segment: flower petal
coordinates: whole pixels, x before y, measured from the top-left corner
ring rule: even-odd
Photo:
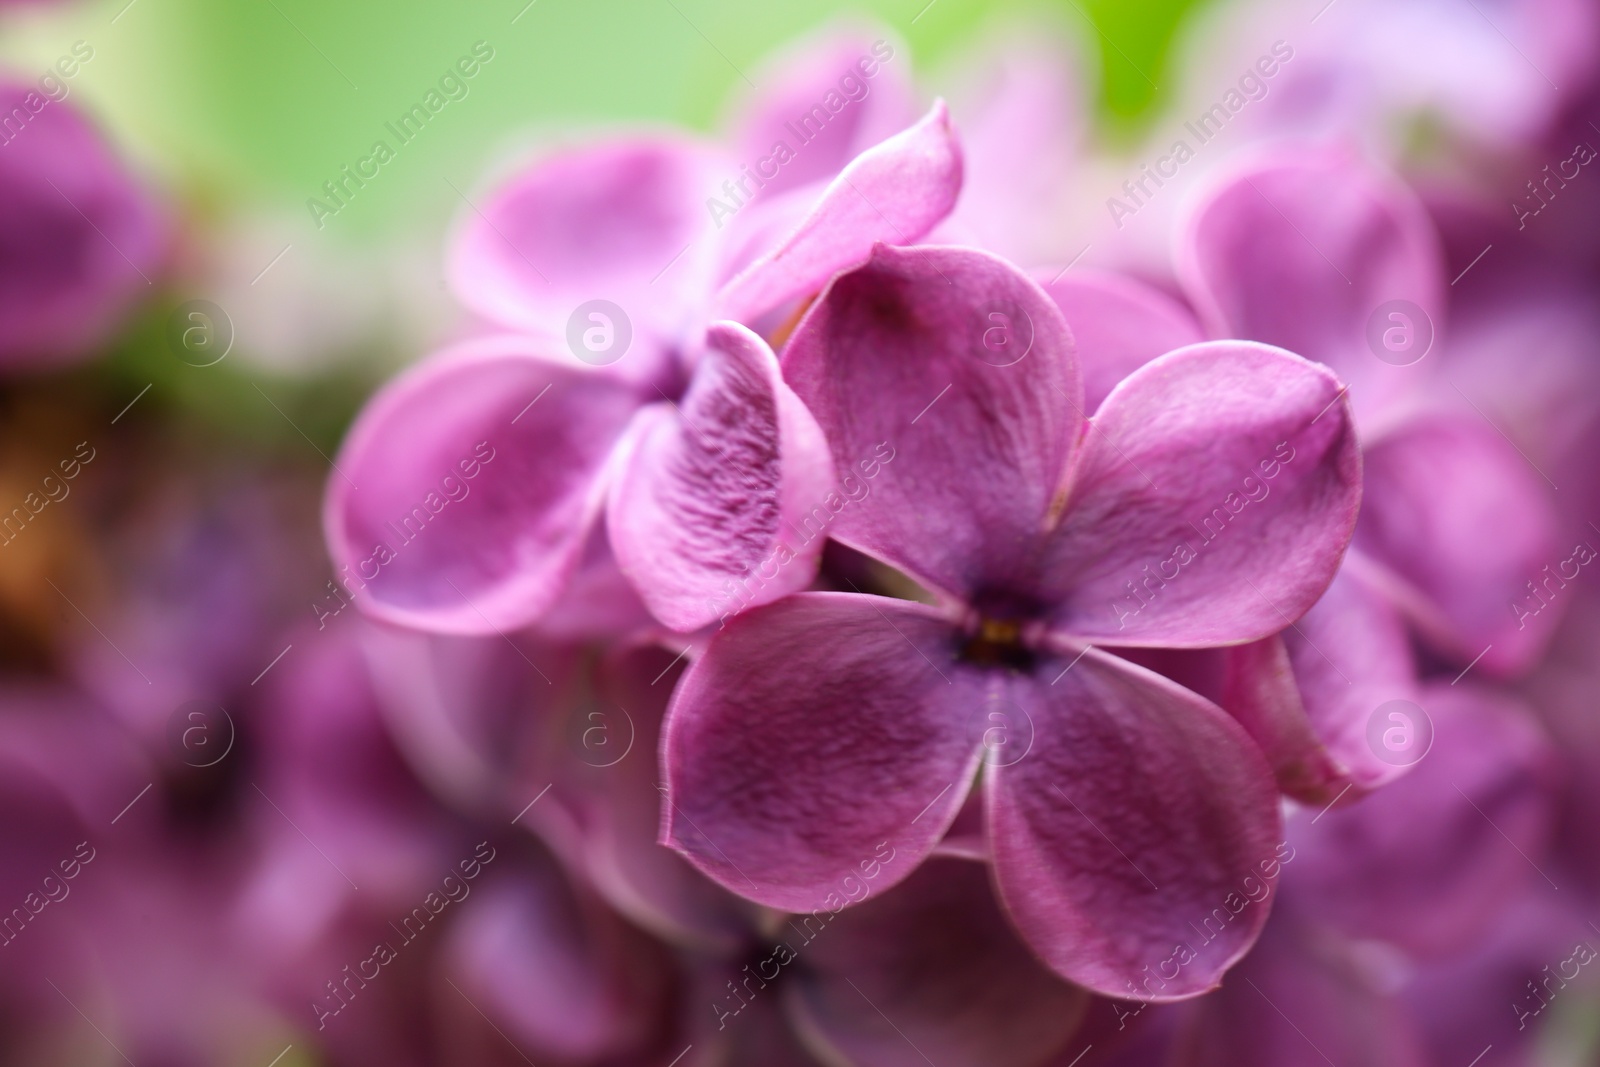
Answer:
[[[1016,682],[1013,697],[1034,723],[1033,745],[1025,757],[988,769],[987,795],[995,873],[1002,898],[1025,940],[1057,974],[1103,995],[1156,1001],[1180,999],[1206,992],[1249,949],[1267,918],[1269,896],[1277,874],[1280,826],[1275,785],[1261,756],[1242,728],[1217,707],[1162,677],[1092,648],[1077,659],[1050,659],[1038,668],[1039,681]]]
[[[1082,271],[1056,275],[1055,279],[1042,285],[1063,313],[1076,341],[1084,380],[1084,412],[1096,411],[1112,389],[1131,373],[1162,354],[1205,340],[1199,325],[1187,308],[1158,290],[1133,278],[1108,272]]]
[[[573,702],[560,724],[565,746],[547,753],[548,778],[555,782],[552,811],[543,812],[537,825],[543,835],[619,911],[644,928],[679,945],[712,946],[723,951],[737,947],[753,925],[752,907],[702,877],[682,856],[658,845],[662,805],[658,756],[663,716],[682,669],[683,656],[655,646],[617,648],[594,663],[588,699]]]
[[[1388,301],[1407,301],[1427,317],[1429,336],[1436,338],[1444,324],[1443,260],[1439,242],[1421,204],[1403,186],[1343,151],[1329,151],[1275,155],[1242,168],[1200,202],[1180,234],[1177,261],[1178,276],[1213,336],[1238,337],[1277,345],[1332,366],[1350,385],[1363,415],[1427,373],[1431,364],[1399,366],[1379,359],[1369,343],[1369,322]],[[1405,310],[1413,343],[1420,343],[1424,325]]]
[[[973,244],[1028,266],[1055,258],[1071,238],[1073,176],[1080,172],[1078,147],[1089,114],[1084,95],[1093,67],[1069,41],[1034,24],[995,26],[968,48],[955,84],[949,83],[952,108],[961,115],[965,166],[962,197],[948,224],[951,229],[972,234]]]
[[[713,242],[703,239],[711,227],[702,202],[722,174],[708,149],[690,140],[662,134],[618,138],[561,152],[532,164],[464,213],[449,250],[448,275],[457,298],[482,316],[511,327],[563,334],[574,310],[589,300],[604,299],[617,303],[644,334],[666,339],[695,318],[697,296],[704,291]]]
[[[5,260],[0,280],[0,364],[9,369],[44,367],[89,357],[105,344],[136,302],[151,293],[170,243],[167,218],[73,101],[39,96],[44,88],[8,76],[0,81],[0,113],[9,118],[0,166],[0,228],[6,235]]]
[[[1405,627],[1389,600],[1362,578],[1352,562],[1341,570],[1322,598],[1291,628],[1281,634],[1228,650],[1229,668],[1223,706],[1240,721],[1265,752],[1286,795],[1319,807],[1340,800],[1353,801],[1405,771],[1406,765],[1379,759],[1367,736],[1368,719],[1388,700],[1417,700],[1416,668]]]
[[[982,706],[974,679],[954,666],[952,629],[927,606],[857,594],[801,593],[740,616],[719,631],[674,693],[662,751],[668,784],[663,839],[730,892],[788,911],[836,910],[847,902],[840,884],[876,864],[883,888],[900,881],[932,850],[960,808],[980,759],[980,737],[968,736],[962,713]]]
[[[787,301],[817,293],[834,274],[866,261],[876,242],[912,245],[952,211],[961,186],[962,155],[944,103],[938,101],[921,121],[861,154],[840,172],[799,226],[777,246],[727,283],[715,299],[718,316],[747,322]]]
[[[323,522],[334,564],[358,591],[357,602],[369,613],[388,622],[441,632],[490,633],[531,623],[559,597],[603,501],[603,471],[614,446],[640,401],[633,391],[605,374],[570,369],[542,356],[552,343],[533,338],[496,337],[460,345],[394,379],[366,406],[344,442],[327,488]]]
[[[1005,583],[1016,584],[1032,559],[1080,430],[1081,389],[1071,335],[1056,308],[1043,291],[1003,260],[975,250],[951,248],[898,249],[881,245],[866,266],[839,277],[801,322],[784,353],[784,374],[826,432],[848,501],[816,516],[831,536],[889,562],[948,593],[974,595]],[[847,477],[861,471],[859,499]]]
[[[1540,860],[1554,828],[1558,766],[1556,754],[1525,706],[1465,684],[1437,683],[1418,697],[1433,726],[1432,747],[1411,772],[1351,807],[1291,822],[1290,837],[1296,852],[1294,898],[1353,937],[1382,939],[1416,954],[1438,956],[1463,951],[1485,936],[1509,904],[1529,887],[1549,890]]]
[[[1365,453],[1366,496],[1353,544],[1384,567],[1398,600],[1436,647],[1464,664],[1483,653],[1482,666],[1508,673],[1528,667],[1545,645],[1563,610],[1563,591],[1595,552],[1592,546],[1581,552],[1573,546],[1600,544],[1587,528],[1581,528],[1567,545],[1558,546],[1553,504],[1536,471],[1496,429],[1476,416],[1440,416],[1410,421],[1369,445]]]
[[[808,925],[779,928],[778,938],[792,947],[802,960],[790,1000],[794,1009],[839,1062],[909,1067],[927,1064],[919,1049],[938,1049],[940,1067],[984,1067],[997,1063],[1023,1067],[1044,1062],[1075,1031],[1087,1002],[1086,994],[1047,971],[1017,938],[996,901],[985,864],[959,859],[932,859],[880,899],[871,880],[858,882],[871,898],[829,920],[824,939]]]
[[[1330,1063],[1345,1067],[1423,1067],[1430,1063],[1404,1012],[1382,990],[1371,972],[1340,939],[1292,916],[1286,903],[1254,950],[1218,992],[1193,1005],[1193,1013],[1177,1039],[1170,1067],[1323,1067]]]
[[[1052,541],[1046,582],[1060,605],[1054,623],[1066,633],[1126,646],[1206,647],[1254,640],[1278,631],[1305,612],[1328,587],[1351,535],[1361,494],[1361,458],[1340,384],[1326,369],[1283,351],[1248,342],[1209,342],[1167,354],[1141,368],[1114,390],[1093,418],[1063,521]]]
[[[666,1019],[668,962],[657,945],[568,884],[546,858],[531,850],[526,857],[507,856],[498,862],[516,867],[514,875],[488,879],[465,892],[482,898],[464,909],[449,928],[441,962],[460,992],[443,999],[465,1024],[468,1032],[477,1032],[482,1019],[488,1021],[500,1037],[484,1031],[473,1062],[486,1062],[493,1041],[525,1044],[546,1057],[585,1062],[645,1051]],[[505,842],[488,856],[511,849]]]
[[[758,336],[736,323],[717,323],[708,332],[707,346],[681,405],[654,405],[638,420],[611,491],[607,524],[617,561],[657,619],[685,632],[805,587],[813,578],[825,538],[805,535],[798,522],[832,492],[833,470],[827,442],[811,414],[782,380],[776,357]]]
[[[572,871],[636,924],[677,942],[729,943],[745,930],[742,904],[699,876],[681,857],[657,845],[660,809],[656,752],[661,720],[677,674],[674,654],[654,647],[622,647],[592,661],[578,647],[542,645],[519,633],[514,644],[499,637],[462,638],[375,627],[368,644],[391,733],[415,770],[437,793],[459,808],[510,821],[541,836]]]
[[[830,180],[858,154],[914,123],[917,111],[906,48],[892,32],[882,27],[846,24],[833,26],[788,48],[754,72],[754,83],[762,88],[741,103],[732,125],[739,160],[759,178],[757,200],[813,182]],[[767,176],[766,162],[771,161],[772,177]]]
[[[388,732],[416,774],[433,792],[457,809],[487,813],[510,820],[549,779],[534,776],[548,743],[549,726],[576,703],[574,674],[581,652],[576,646],[540,642],[524,632],[514,638],[444,635],[386,626],[370,626],[361,637]]]

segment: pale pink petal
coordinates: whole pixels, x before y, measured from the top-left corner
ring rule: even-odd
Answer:
[[[746,322],[786,302],[818,293],[833,274],[865,262],[877,242],[910,245],[922,238],[952,210],[961,186],[962,156],[946,107],[939,101],[921,121],[859,155],[830,184],[808,216],[781,243],[730,281],[718,294],[715,305],[720,316]]]
[[[1041,663],[1036,681],[1012,683],[1013,699],[1033,721],[1033,746],[1020,760],[987,768],[987,800],[995,871],[1003,900],[1024,939],[1056,973],[1102,995],[1159,1001],[1183,999],[1214,988],[1228,968],[1248,950],[1265,922],[1278,871],[1281,830],[1276,791],[1269,769],[1243,729],[1218,708],[1162,677],[1096,650]]]
[[[1292,627],[1261,641],[1227,650],[1229,670],[1223,706],[1245,726],[1273,764],[1280,788],[1291,797],[1319,807],[1338,801],[1350,803],[1403,772],[1413,763],[1408,753],[1382,751],[1383,729],[1370,736],[1369,723],[1382,705],[1394,700],[1417,700],[1416,667],[1402,620],[1386,596],[1367,582],[1353,563],[1342,569],[1322,598]]]
[[[706,651],[683,678],[674,696],[662,749],[667,779],[663,839],[726,889],[761,903],[793,912],[834,912],[847,904],[841,880],[875,868],[877,885],[886,888],[904,879],[935,846],[966,796],[982,752],[981,733],[969,730],[968,715],[982,720],[983,677],[955,668],[955,632],[927,606],[855,594],[801,593],[737,617],[715,635]]]
[[[608,300],[620,307],[639,336],[634,343],[640,350],[627,365],[654,354],[649,340],[671,342],[680,330],[694,321],[712,255],[711,224],[703,203],[724,166],[705,146],[675,135],[651,134],[616,138],[559,152],[529,165],[487,196],[474,195],[462,211],[460,224],[449,250],[448,275],[458,299],[478,313],[500,324],[564,336],[571,316],[590,300]]]
[[[324,502],[324,527],[334,565],[364,611],[386,621],[444,633],[492,633],[532,622],[560,597],[604,501],[604,471],[615,444],[640,403],[637,393],[606,374],[569,368],[545,357],[552,342],[534,338],[497,337],[461,344],[393,379],[362,411],[336,458]]]
[[[705,350],[681,403],[652,405],[637,421],[610,495],[608,526],[617,561],[655,616],[676,630],[692,630],[805,587],[813,578],[825,538],[803,534],[798,523],[833,490],[833,462],[820,427],[781,377],[776,357],[759,337],[735,323],[717,323],[709,331]]]
[[[1361,459],[1342,386],[1327,369],[1284,351],[1249,342],[1208,342],[1168,354],[1142,367],[1115,389],[1092,419],[1062,524],[1051,543],[1048,579],[1059,629],[1081,637],[1124,646],[1206,647],[1256,640],[1284,628],[1316,602],[1331,581],[1355,523],[1361,491]]]
[[[917,113],[908,51],[896,35],[880,26],[841,24],[797,42],[750,73],[757,90],[739,101],[732,123],[734,147],[741,170],[728,176],[736,182],[750,173],[744,188],[760,199],[817,181],[829,181],[860,153],[913,123]]]
[[[1475,413],[1412,420],[1368,445],[1365,453],[1366,493],[1354,545],[1382,566],[1397,601],[1439,649],[1464,665],[1482,654],[1481,666],[1508,673],[1527,668],[1545,645],[1572,594],[1571,586],[1594,560],[1600,537],[1584,525],[1559,541],[1550,486],[1509,440]]]
[[[784,353],[784,374],[815,415],[829,439],[845,495],[814,514],[814,526],[949,593],[976,598],[1028,582],[1048,517],[1081,430],[1081,389],[1071,334],[1045,293],[1005,261],[975,250],[940,247],[899,249],[881,245],[867,265],[838,278],[800,324]]]
[[[1158,290],[1131,277],[1105,272],[1074,270],[1068,273],[1036,272],[1034,276],[1060,308],[1076,340],[1084,381],[1085,412],[1094,412],[1116,385],[1138,368],[1164,353],[1205,340],[1198,323],[1186,307]]]
[[[1421,204],[1405,187],[1348,151],[1304,150],[1278,153],[1236,168],[1201,201],[1178,237],[1178,276],[1212,336],[1244,338],[1276,345],[1331,366],[1351,387],[1364,418],[1421,382],[1436,362],[1445,321],[1443,259],[1437,236]]]

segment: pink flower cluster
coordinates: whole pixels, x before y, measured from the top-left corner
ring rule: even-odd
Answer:
[[[1196,36],[1173,126],[1124,158],[1094,141],[1070,108],[1072,76],[1034,42],[1007,41],[950,100],[919,98],[907,46],[882,29],[839,26],[772,59],[715,135],[629,130],[551,148],[471,200],[446,252],[448,281],[472,319],[454,342],[383,384],[358,413],[318,490],[331,572],[307,551],[304,488],[242,462],[167,471],[138,539],[103,534],[116,567],[53,685],[4,684],[0,720],[0,1060],[64,1065],[100,1039],[132,1063],[293,1063],[1030,1067],[1534,1067],[1554,1045],[1589,1062],[1600,983],[1600,721],[1592,712],[1599,636],[1600,200],[1577,176],[1531,211],[1522,185],[1600,120],[1600,19],[1578,0],[1508,2],[1482,34],[1468,0],[1343,0],[1320,13],[1246,4]],[[1404,72],[1375,59],[1384,18],[1433,36]],[[1128,211],[1122,175],[1181,157]],[[1557,91],[1510,59],[1459,69],[1506,46],[1559,75]],[[1183,115],[1227,113],[1180,155]]]
[[[681,953],[725,944],[711,973],[687,980],[680,1041],[848,1061],[1030,1063],[1121,1040],[1190,1062],[1313,1062],[1317,1041],[1229,1015],[1272,1015],[1370,1063],[1421,1062],[1419,1022],[1390,1003],[1430,961],[1484,940],[1484,922],[1543,872],[1517,868],[1550,827],[1552,751],[1533,715],[1495,687],[1544,656],[1577,573],[1546,570],[1597,536],[1540,466],[1572,456],[1533,425],[1529,383],[1514,359],[1480,349],[1530,310],[1510,279],[1551,256],[1513,248],[1472,277],[1451,242],[1504,240],[1517,218],[1400,178],[1393,156],[1272,111],[1204,167],[1166,218],[1166,255],[1129,243],[1087,261],[1022,252],[1017,215],[991,202],[1028,196],[1025,180],[986,168],[973,150],[1003,135],[1047,146],[1061,139],[1027,77],[1002,84],[965,117],[939,100],[918,119],[904,65],[882,67],[872,93],[817,112],[828,124],[797,164],[739,189],[741,213],[717,210],[730,160],[793,129],[791,111],[877,42],[844,34],[787,57],[721,144],[652,132],[552,151],[497,187],[457,233],[448,259],[456,294],[483,319],[478,334],[392,381],[360,415],[328,484],[324,522],[337,564],[381,547],[385,523],[473,441],[490,440],[506,460],[356,597],[373,618],[439,637],[388,637],[417,736],[451,739],[436,760],[479,792],[500,776],[558,791],[534,817],[576,878]],[[626,719],[627,757],[598,771],[578,748],[533,743],[508,767],[475,699],[495,647],[513,646],[547,685],[575,658],[593,690],[595,724]],[[1326,74],[1337,50],[1279,69],[1279,97]],[[1137,1008],[1094,1009],[1116,1001],[1184,1002],[1125,1038]],[[1355,950],[1376,935],[1407,957],[1378,975]],[[615,723],[577,734],[619,755]],[[1572,389],[1593,381],[1582,357],[1559,367]],[[597,354],[571,322],[605,327]],[[1484,808],[1516,803],[1513,827]],[[1403,809],[1408,835],[1382,826]],[[1339,1032],[1354,1011],[1364,1035]]]

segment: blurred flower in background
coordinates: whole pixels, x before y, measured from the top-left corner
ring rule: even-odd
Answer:
[[[1554,1067],[1600,1057],[1600,868],[1596,867],[1600,602],[1600,306],[1600,8],[1590,0],[1205,0],[732,4],[208,5],[196,0],[56,1],[0,10],[0,1062],[22,1064],[993,1065]]]

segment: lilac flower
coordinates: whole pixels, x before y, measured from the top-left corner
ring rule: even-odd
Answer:
[[[476,1062],[502,1062],[507,1042],[537,1063],[646,1063],[650,1054],[664,1052],[675,993],[672,962],[663,947],[604,905],[587,886],[569,878],[537,842],[524,833],[519,841],[501,842],[496,872],[483,878],[441,937],[437,953],[428,960],[436,990],[428,1009],[441,1038],[433,1062],[447,1062],[466,1054]],[[684,1048],[681,1044],[659,1059],[664,1063]]]
[[[515,649],[500,640],[390,632],[372,646],[394,731],[421,775],[441,794],[534,831],[580,876],[630,921],[670,942],[728,950],[752,924],[752,910],[705,879],[678,855],[657,845],[661,805],[656,757],[661,719],[682,667],[682,657],[655,647],[626,645],[593,650],[519,638]]]
[[[991,251],[1025,267],[1054,260],[1070,240],[1072,222],[1082,202],[1081,184],[1089,123],[1090,65],[1066,61],[1075,50],[1073,42],[1038,32],[1040,28],[1011,26],[989,34],[973,46],[947,95],[954,113],[960,116],[965,159],[962,196],[952,217],[930,239],[930,243],[969,245]]]
[[[109,338],[139,296],[149,291],[167,240],[156,207],[74,104],[48,99],[27,83],[0,82],[0,110],[9,121],[0,155],[0,238],[6,273],[0,305],[0,366],[16,369],[46,367],[88,357]]]
[[[1330,128],[1359,133],[1370,140],[1426,122],[1453,139],[1502,156],[1544,135],[1568,107],[1592,90],[1600,24],[1593,6],[1578,0],[1499,0],[1491,6],[1471,0],[1361,0],[1337,4],[1318,14],[1314,33],[1306,33],[1307,18],[1270,3],[1226,4],[1204,33],[1191,36],[1184,64],[1193,96],[1207,106],[1249,66],[1263,41],[1286,40],[1295,54],[1265,92],[1247,82],[1240,87],[1251,102],[1242,120],[1263,129],[1300,136]]]
[[[738,174],[752,173],[761,180],[749,202],[759,202],[802,187],[827,185],[853,158],[909,125],[918,113],[908,51],[901,39],[883,27],[844,21],[792,42],[750,72],[753,83],[763,88],[733,99],[725,124],[729,146],[740,166]],[[736,191],[735,201],[754,185],[754,178]],[[819,129],[817,107],[830,114]],[[721,199],[725,191],[713,188]],[[777,151],[780,144],[791,151]]]
[[[220,950],[226,942],[226,885],[213,875],[218,865],[160,830],[164,798],[144,796],[157,772],[131,735],[88,698],[53,681],[26,687],[8,683],[0,697],[0,813],[9,829],[0,848],[0,958],[5,959],[0,988],[8,1019],[0,1050],[6,1060],[51,1065],[78,1062],[91,1042],[111,1041],[147,1062],[211,1062],[237,1055],[250,1034],[259,1039],[272,1012],[257,1001],[244,957]],[[76,1006],[92,1010],[94,1023],[86,1022]]]
[[[1126,1051],[1114,1064],[1294,1066],[1332,1063],[1363,1067],[1469,1061],[1492,1041],[1505,1063],[1522,1062],[1513,1051],[1519,1044],[1531,1050],[1532,1034],[1518,1036],[1509,1004],[1521,992],[1520,981],[1494,987],[1484,979],[1503,975],[1508,956],[1524,967],[1527,950],[1511,952],[1498,930],[1509,921],[1522,939],[1529,936],[1528,914],[1561,899],[1542,878],[1559,777],[1556,754],[1524,705],[1483,689],[1439,683],[1424,691],[1438,728],[1434,747],[1412,773],[1350,806],[1321,813],[1303,809],[1290,817],[1279,899],[1261,939],[1220,990],[1186,1004],[1163,1007],[1100,1003],[1074,1045]],[[1568,937],[1582,937],[1582,920],[1565,914]],[[1426,1048],[1419,1022],[1439,1028]],[[1446,1004],[1443,998],[1464,993],[1470,1000]]]
[[[633,138],[556,156],[516,178],[467,223],[452,252],[452,273],[464,298],[488,317],[531,334],[468,341],[398,378],[370,404],[350,433],[329,484],[325,522],[333,556],[369,611],[389,621],[448,632],[485,633],[529,623],[549,611],[565,593],[602,512],[615,560],[656,618],[678,630],[693,630],[739,609],[733,583],[771,562],[773,573],[750,602],[763,603],[808,584],[823,541],[803,543],[790,533],[799,517],[830,490],[833,474],[816,424],[782,381],[772,349],[747,327],[816,293],[834,272],[863,260],[875,240],[915,241],[951,211],[960,182],[961,158],[942,103],[920,122],[854,158],[824,190],[810,184],[753,210],[738,253],[716,278],[717,256],[732,245],[703,235],[696,190],[708,187],[711,164],[703,147],[664,138]],[[576,306],[600,293],[623,304],[635,356],[599,369],[575,363],[556,340]],[[594,329],[624,329],[612,309]]]
[[[938,1048],[942,1065],[973,1067],[998,1062],[1027,1067],[1045,1062],[1076,1028],[1086,997],[1044,969],[1008,929],[980,863],[939,857],[896,888],[835,913],[826,910],[795,916],[769,915],[746,926],[728,948],[674,951],[592,905],[579,885],[564,891],[577,901],[564,904],[545,873],[524,870],[517,881],[497,883],[452,932],[445,959],[461,987],[506,1032],[528,1047],[591,1062],[606,1056],[659,1049],[662,1063],[691,1048],[683,1064],[774,1063],[814,1066],[839,1062],[901,1065],[923,1062],[915,1048]]]
[[[725,887],[769,905],[802,912],[821,905],[841,876],[885,839],[897,850],[888,880],[903,878],[929,853],[960,810],[982,762],[991,713],[1032,722],[1029,754],[983,772],[987,833],[1000,894],[1026,941],[1059,973],[1094,990],[1122,991],[1142,968],[1170,956],[1191,915],[1205,914],[1271,855],[1278,840],[1277,795],[1259,755],[1237,724],[1210,703],[1094,646],[1207,647],[1260,639],[1310,607],[1332,577],[1355,518],[1361,468],[1339,383],[1323,369],[1268,346],[1232,342],[1192,346],[1154,360],[1114,389],[1087,425],[1081,415],[1082,375],[1067,325],[1046,294],[1001,260],[969,249],[880,249],[866,266],[838,277],[804,319],[786,351],[785,374],[825,428],[841,472],[888,445],[894,464],[870,493],[840,509],[830,535],[901,569],[934,593],[934,606],[856,594],[801,593],[736,620],[717,634],[678,687],[663,749],[670,788],[664,838]],[[1249,946],[1265,917],[1262,910],[1191,959],[1161,997],[1202,992]]]
[[[332,1062],[358,1062],[375,1051],[396,1062],[423,1064],[449,1059],[434,1043],[434,1015],[450,1016],[457,1041],[480,1042],[483,1017],[472,1013],[469,1026],[433,1006],[459,994],[438,977],[462,938],[477,940],[486,921],[506,954],[521,950],[528,922],[560,923],[570,917],[552,860],[506,822],[482,820],[444,804],[413,774],[393,738],[360,644],[369,625],[358,619],[319,635],[306,628],[292,633],[294,648],[261,684],[265,688],[248,714],[258,730],[233,836],[249,845],[244,862],[224,892],[228,936],[265,987],[265,997],[315,1040]],[[566,1013],[565,1043],[538,1050],[582,1057],[612,1051],[635,1005],[604,1002],[607,991],[574,985],[565,998],[529,1008]],[[470,980],[475,1001],[484,980],[505,979],[514,962],[498,952],[480,964],[449,968],[460,988]],[[533,914],[506,915],[506,895],[530,903]],[[540,946],[545,953],[574,947],[558,937]],[[599,1039],[587,1017],[600,1010]]]
[[[1539,474],[1452,379],[1444,328],[1444,266],[1433,226],[1412,193],[1342,150],[1276,152],[1239,167],[1200,202],[1178,238],[1178,274],[1210,333],[1283,345],[1330,366],[1347,382],[1364,431],[1364,504],[1351,551],[1331,591],[1294,630],[1242,652],[1249,678],[1279,684],[1241,693],[1228,703],[1267,750],[1287,790],[1310,802],[1325,803],[1349,785],[1370,789],[1403,770],[1376,759],[1363,734],[1367,716],[1383,700],[1415,697],[1416,671],[1406,635],[1413,628],[1434,651],[1457,663],[1504,674],[1526,669],[1546,641],[1559,613],[1517,609],[1545,566],[1556,559],[1554,514]]]
[[[660,805],[655,754],[668,696],[683,667],[673,653],[651,646],[619,647],[594,657],[577,679],[556,674],[552,685],[523,655],[559,662],[555,649],[523,642],[519,652],[500,640],[394,633],[374,648],[378,661],[397,677],[388,697],[392,719],[403,735],[430,741],[408,748],[429,777],[462,796],[471,777],[501,794],[477,801],[547,840],[573,875],[577,895],[592,891],[654,941],[619,954],[605,915],[546,900],[548,877],[495,894],[494,917],[477,910],[465,937],[475,969],[465,973],[506,1027],[542,1047],[567,1048],[587,1031],[585,1010],[557,1011],[578,990],[649,984],[652,973],[676,990],[671,1018],[658,1021],[660,1005],[633,996],[633,1016],[605,1020],[613,1039],[653,1020],[674,1037],[666,1059],[693,1043],[687,1062],[923,1062],[906,1040],[942,1051],[941,1064],[1038,1063],[1055,1051],[1077,1024],[1084,995],[1045,970],[1009,929],[980,863],[941,857],[892,890],[883,884],[887,842],[841,879],[833,905],[787,917],[760,910],[700,876],[680,856],[656,845]]]
[[[1042,273],[1033,274],[1068,321],[1080,357],[1085,412],[1095,410],[1122,380],[1160,355],[1203,341],[1206,337],[1191,311],[1179,301],[1132,277],[1112,272],[1083,269],[1068,273],[1050,272],[1056,276],[1047,281]]]

